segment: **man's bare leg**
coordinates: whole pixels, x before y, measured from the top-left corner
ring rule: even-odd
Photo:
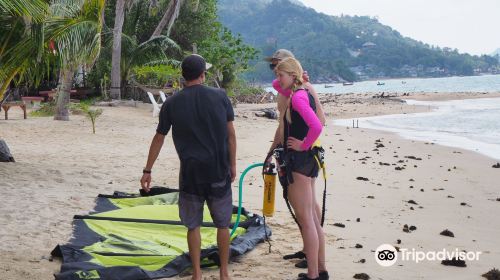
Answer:
[[[201,280],[200,256],[201,252],[201,240],[200,227],[190,230],[188,230],[187,238],[189,250],[189,253],[192,264],[193,274],[192,279],[195,280]]]
[[[229,256],[230,250],[229,252],[230,240],[230,234],[228,228],[218,228],[217,231],[217,242],[219,251],[220,261],[220,279],[223,280],[228,280],[230,279],[228,271]]]

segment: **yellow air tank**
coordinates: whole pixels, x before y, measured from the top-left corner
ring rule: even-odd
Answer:
[[[267,172],[264,172],[264,186],[263,209],[263,215],[266,217],[272,217],[274,213],[275,209],[275,199],[276,177],[275,166],[272,162],[269,167]]]

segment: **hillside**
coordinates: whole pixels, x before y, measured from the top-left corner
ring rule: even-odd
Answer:
[[[235,33],[240,33],[246,42],[261,51],[261,57],[254,62],[254,70],[246,75],[247,79],[259,81],[269,81],[272,77],[267,64],[262,58],[271,54],[277,49],[284,48],[292,50],[303,65],[318,82],[325,82],[337,80],[353,80],[392,77],[429,77],[459,75],[471,75],[496,70],[499,61],[489,56],[472,56],[468,54],[461,54],[455,49],[434,47],[403,36],[397,31],[380,23],[376,18],[353,16],[343,16],[339,17],[326,15],[304,6],[299,2],[295,4],[285,0],[220,0],[218,6],[220,21]]]

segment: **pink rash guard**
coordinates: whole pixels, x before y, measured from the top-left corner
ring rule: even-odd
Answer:
[[[309,128],[306,136],[303,140],[303,143],[301,147],[303,150],[307,150],[311,148],[312,144],[318,139],[322,131],[322,126],[320,121],[316,114],[309,104],[309,99],[308,94],[306,90],[301,89],[294,93],[291,100],[293,109],[300,115]],[[282,89],[277,79],[273,81],[273,86],[278,92],[284,96],[289,97],[292,91],[290,89],[286,90]]]

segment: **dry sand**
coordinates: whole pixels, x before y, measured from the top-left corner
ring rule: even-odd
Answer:
[[[500,268],[500,201],[500,169],[490,168],[496,161],[473,152],[403,139],[393,134],[377,131],[334,126],[330,124],[324,129],[322,141],[327,153],[328,182],[327,215],[325,228],[327,247],[327,266],[334,279],[351,279],[355,273],[367,273],[373,279],[484,279],[480,276],[494,267]],[[97,121],[97,133],[92,135],[90,122],[82,116],[72,116],[70,122],[57,122],[49,118],[22,118],[20,110],[11,109],[9,121],[0,120],[0,137],[7,142],[17,163],[0,163],[0,188],[2,195],[0,210],[0,279],[51,279],[60,269],[60,260],[49,261],[50,251],[59,243],[65,243],[71,236],[72,215],[88,213],[94,206],[94,198],[100,193],[111,193],[116,190],[134,192],[138,190],[141,173],[157,122],[151,115],[150,105],[144,104],[137,108],[123,107],[106,107],[103,114]],[[281,256],[301,249],[302,244],[298,230],[290,216],[282,199],[278,198],[276,216],[267,220],[273,231],[271,254],[265,242],[230,265],[232,279],[292,279],[305,270],[294,268],[294,261],[284,261]],[[262,161],[277,125],[276,121],[255,117],[254,110],[273,107],[273,104],[258,105],[238,104],[236,124],[238,144],[237,164],[240,172],[249,164]],[[383,243],[425,251],[453,250],[481,251],[480,261],[468,261],[466,268],[442,266],[439,261],[400,262],[389,268],[380,267],[374,260],[374,250]],[[428,107],[411,107],[397,101],[374,99],[367,95],[350,95],[324,103],[329,119],[360,117],[372,115],[428,111]],[[153,184],[177,187],[178,161],[170,136],[153,170]],[[244,206],[257,213],[261,212],[263,188],[260,175],[255,171],[249,175],[244,188]],[[469,98],[462,94],[452,95],[418,94],[409,97],[424,100]],[[217,270],[203,270],[205,279],[217,279]],[[405,224],[418,227],[410,233],[402,232]],[[446,228],[455,234],[454,238],[439,235]],[[316,190],[319,198],[323,185],[320,179]],[[474,97],[494,97],[500,94],[478,94]],[[345,228],[335,227],[333,223],[343,223]],[[378,142],[385,146],[374,151]],[[189,273],[184,273],[181,279],[189,279]],[[409,159],[404,156],[414,156],[422,160]],[[356,177],[365,177],[369,181],[360,181]],[[238,189],[234,186],[235,202]],[[366,259],[366,263],[356,263],[361,259]]]

